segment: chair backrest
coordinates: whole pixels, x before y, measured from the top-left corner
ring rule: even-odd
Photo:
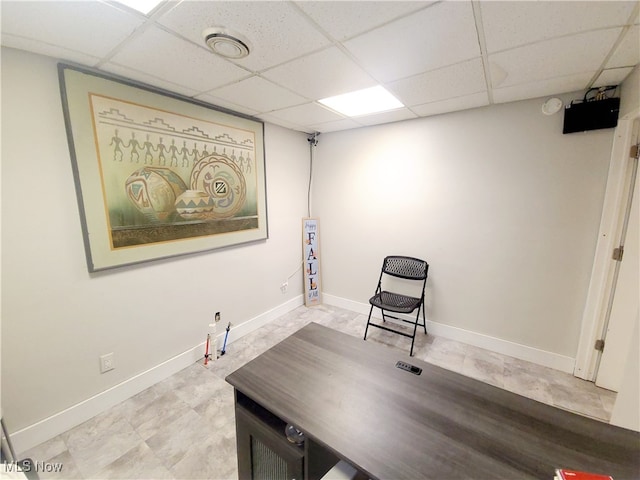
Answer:
[[[389,275],[400,278],[414,280],[423,280],[427,278],[428,268],[429,266],[426,261],[417,258],[404,256],[388,256],[384,258],[382,272]]]

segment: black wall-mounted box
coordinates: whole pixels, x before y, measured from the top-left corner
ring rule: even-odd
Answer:
[[[579,103],[571,104],[565,107],[563,131],[564,134],[577,132],[616,127],[618,119],[620,102],[620,98],[606,98],[608,99],[590,101]]]

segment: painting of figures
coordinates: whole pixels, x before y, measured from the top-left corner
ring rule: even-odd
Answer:
[[[267,237],[265,198],[263,135],[263,124],[256,120],[221,111],[97,73],[61,66],[60,71],[66,122],[78,193],[90,271],[263,239]]]

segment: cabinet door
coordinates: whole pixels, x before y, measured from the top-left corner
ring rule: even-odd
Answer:
[[[272,427],[241,407],[236,405],[236,425],[238,460],[238,474],[240,480],[303,480],[304,462],[304,453],[303,449],[290,443],[286,438],[283,427],[281,432]]]

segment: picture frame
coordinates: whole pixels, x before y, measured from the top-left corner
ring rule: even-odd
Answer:
[[[64,117],[82,226],[88,270],[92,272],[169,257],[199,252],[264,240],[268,238],[264,141],[264,123],[257,119],[214,107],[202,102],[92,69],[60,63],[58,69]]]

